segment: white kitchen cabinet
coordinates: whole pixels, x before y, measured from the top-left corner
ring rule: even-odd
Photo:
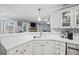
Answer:
[[[74,23],[74,14],[73,10],[74,12],[73,7],[69,7],[71,8],[66,8],[61,10],[62,12],[61,11],[62,15],[62,19],[61,20],[62,24],[61,22],[62,28],[73,28],[74,26],[73,27]]]
[[[39,41],[34,41],[34,55],[54,55],[54,41],[48,40],[40,40],[42,41],[37,40]]]
[[[8,51],[7,52],[8,55],[21,55],[23,50],[23,48],[22,50],[23,46],[19,46],[19,47],[14,48]]]
[[[43,49],[43,55],[54,55],[54,41],[50,41],[52,40],[48,41],[43,41],[44,44]]]
[[[76,6],[68,8],[62,10],[62,28],[79,28],[79,5],[77,6]],[[66,26],[63,26],[63,22],[64,24]],[[68,25],[69,24],[71,25]]]
[[[33,41],[29,42],[28,42],[17,47],[8,51],[7,52],[8,55],[33,55]]]
[[[65,55],[66,53],[66,43],[61,42],[57,41],[55,41],[55,55]]]
[[[23,55],[33,55],[33,41],[29,42],[23,45]]]
[[[73,7],[74,12],[73,10],[74,14],[74,22],[75,28],[79,28],[79,6],[77,6]]]
[[[54,11],[52,14],[52,28],[60,28],[61,26],[61,19],[62,15],[61,17],[62,13],[61,15],[61,10],[56,10],[58,11]]]
[[[7,52],[8,55],[65,55],[66,53],[66,43],[57,41],[49,40],[33,40],[35,41],[30,41],[23,44],[8,51]]]
[[[42,45],[43,47],[43,41],[41,41],[37,40],[39,41],[34,41],[34,55],[42,55],[43,54],[43,50]]]
[[[74,9],[76,8],[72,7],[69,7],[71,8],[65,8],[58,10],[54,11],[52,14],[52,27],[55,28],[74,28],[75,22],[74,18],[75,20],[75,13]],[[78,22],[77,21],[77,23],[78,23]]]
[[[50,40],[36,40],[34,41],[28,42],[17,47],[8,51],[7,54],[10,55],[54,55],[54,41]]]

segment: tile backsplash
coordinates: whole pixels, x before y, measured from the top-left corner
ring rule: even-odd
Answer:
[[[54,29],[54,32],[58,33],[56,34],[63,32],[70,31],[68,32],[73,32],[73,40],[79,40],[79,29],[75,28],[74,29],[68,28],[70,29],[66,28],[62,28],[64,29]]]

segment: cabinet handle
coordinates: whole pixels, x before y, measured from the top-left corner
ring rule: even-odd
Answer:
[[[23,52],[20,53],[23,54]]]
[[[78,49],[71,47],[67,47],[70,49],[74,50],[79,51],[79,49]]]
[[[15,51],[18,52],[18,50]]]

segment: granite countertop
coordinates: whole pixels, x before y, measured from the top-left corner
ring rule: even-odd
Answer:
[[[67,39],[65,38],[61,38],[60,35],[50,35],[42,36],[41,39],[37,38],[35,38],[34,40],[33,35],[19,34],[21,35],[10,35],[9,37],[9,35],[5,37],[2,38],[1,36],[1,42],[6,49],[7,50],[9,50],[20,45],[25,43],[29,41],[36,40],[52,40],[64,42],[68,43],[79,44],[79,40],[74,39],[72,40]]]

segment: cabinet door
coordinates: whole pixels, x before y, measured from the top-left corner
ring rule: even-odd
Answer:
[[[43,41],[44,46],[43,47],[43,55],[54,55],[54,41]]]
[[[55,41],[55,55],[65,55],[66,51],[66,43]]]
[[[43,47],[42,49],[43,44],[42,41],[34,41],[34,55],[42,55],[43,53]]]
[[[33,41],[29,42],[23,45],[23,55],[33,55]]]
[[[23,48],[22,50],[23,46],[18,46],[20,47],[17,47],[7,52],[8,55],[21,55],[22,53]]]
[[[52,14],[52,28],[60,28],[61,26],[61,19],[62,15],[61,17],[61,11],[59,9],[58,11],[54,11]]]
[[[78,28],[79,28],[79,6],[75,6],[77,7],[74,7],[74,14],[75,18],[73,19],[75,19],[74,24],[75,22],[75,27]]]
[[[59,49],[55,49],[55,55],[65,55],[65,51],[63,51]]]
[[[62,12],[62,23],[61,23],[63,28],[69,28],[73,27],[73,21],[74,23],[73,18],[73,8],[65,8],[67,9],[63,9]]]
[[[9,51],[8,52],[7,54],[10,55],[33,55],[33,41],[26,43],[20,46]]]

